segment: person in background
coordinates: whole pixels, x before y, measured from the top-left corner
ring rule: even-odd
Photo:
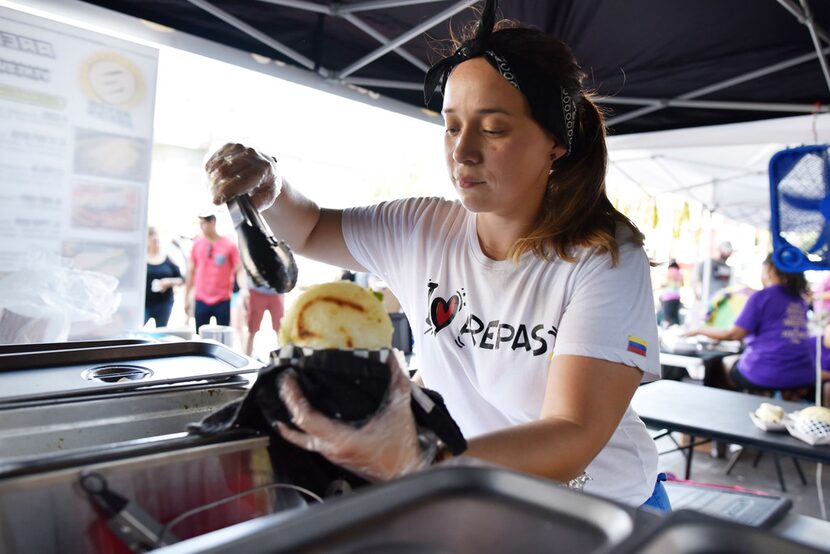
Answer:
[[[421,362],[415,381],[439,392],[468,441],[468,455],[520,471],[576,485],[624,503],[668,509],[668,498],[657,474],[657,451],[650,434],[628,405],[646,373],[659,376],[658,343],[653,294],[642,233],[612,205],[606,194],[607,149],[602,115],[583,84],[584,75],[566,44],[539,31],[506,21],[495,24],[496,2],[487,0],[478,27],[458,40],[453,54],[437,62],[426,76],[425,93],[430,97],[439,87],[443,94],[444,154],[450,180],[459,199],[409,198],[343,210],[321,208],[280,176],[275,158],[239,144],[224,145],[206,162],[215,204],[247,193],[277,236],[289,243],[299,255],[380,277],[395,292],[415,328]],[[451,454],[429,438],[420,446],[410,410],[383,410],[356,433],[312,409],[290,375],[281,381],[280,394],[297,428],[277,427],[284,439],[378,481],[418,471]],[[409,406],[411,387],[401,371],[392,370],[397,405]]]
[[[814,291],[812,299],[813,299],[813,310],[816,314],[820,314],[824,318],[830,315],[830,271],[828,274],[821,282],[818,287],[818,290]]]
[[[157,230],[153,227],[148,227],[146,288],[145,297],[145,324],[152,318],[155,322],[156,327],[164,327],[168,324],[174,302],[174,287],[181,285],[184,281],[180,269],[161,249],[159,236]]]
[[[807,326],[807,303],[804,299],[808,289],[804,273],[783,273],[775,266],[770,255],[763,261],[761,278],[764,288],[750,296],[732,328],[728,329],[701,328],[689,331],[687,335],[701,335],[717,340],[744,340],[745,348],[736,364],[725,371],[723,386],[730,389],[764,392],[775,390],[789,391],[788,396],[793,396],[796,390],[811,386],[814,381],[813,358],[809,349],[815,345],[809,338]]]
[[[820,355],[821,385],[822,389],[821,393],[822,405],[826,407],[830,407],[830,321],[825,319],[824,333],[821,337],[820,348]],[[816,347],[816,337],[811,337],[809,346],[812,357],[812,362],[813,382],[815,385],[816,377],[815,361]],[[804,399],[810,401],[814,400],[815,389],[811,389]]]
[[[199,216],[202,235],[194,241],[190,258],[190,265],[186,280],[186,310],[188,317],[192,314],[195,318],[196,333],[201,326],[210,323],[211,317],[215,317],[217,325],[230,325],[230,303],[235,275],[241,271],[241,263],[239,251],[233,242],[219,235],[216,230],[216,217],[212,214]]]
[[[238,283],[238,278],[235,277],[234,280],[231,299],[231,326],[233,329],[236,342],[240,351],[244,351],[248,333],[247,328],[248,311],[247,300],[248,293],[246,289],[241,288]]]
[[[672,259],[669,263],[663,285],[663,289],[660,295],[660,299],[663,317],[663,321],[666,326],[676,325],[680,324],[680,318],[679,314],[681,306],[680,288],[683,286],[684,282],[679,266],[676,261]]]
[[[724,241],[719,244],[718,249],[718,257],[711,259],[711,265],[709,275],[709,283],[708,298],[704,299],[707,303],[711,301],[718,292],[730,285],[732,274],[732,268],[726,263],[733,252],[732,244],[728,241]],[[696,298],[701,301],[703,293],[704,276],[705,262],[699,262],[695,270],[694,289]]]
[[[253,352],[253,348],[255,336],[259,332],[263,317],[265,312],[268,311],[271,319],[271,324],[274,331],[278,337],[282,318],[284,314],[284,295],[279,293],[268,287],[251,287],[248,289],[247,304],[247,336],[245,348],[245,353],[250,356]]]

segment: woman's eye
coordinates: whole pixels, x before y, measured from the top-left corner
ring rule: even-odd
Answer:
[[[500,135],[504,133],[504,131],[499,129],[485,129],[482,131],[486,134],[491,135]]]
[[[457,134],[458,132],[458,128],[452,127],[448,127],[445,129],[445,133],[448,135],[453,136]]]

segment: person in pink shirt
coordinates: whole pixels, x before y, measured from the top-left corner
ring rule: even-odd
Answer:
[[[230,325],[230,306],[234,277],[241,268],[239,251],[234,243],[216,233],[216,219],[214,215],[200,216],[200,227],[203,235],[195,240],[191,251],[190,264],[186,280],[186,309],[188,317],[194,315],[197,333],[202,325],[210,323],[211,317],[215,317],[217,325]]]

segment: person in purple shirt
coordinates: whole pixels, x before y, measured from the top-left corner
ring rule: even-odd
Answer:
[[[691,331],[687,335],[701,335],[717,340],[743,340],[745,347],[740,359],[725,375],[726,385],[731,388],[755,391],[782,390],[793,390],[811,386],[814,382],[815,370],[810,348],[815,343],[810,340],[807,328],[807,314],[808,306],[804,298],[808,289],[804,273],[783,273],[772,263],[772,257],[768,256],[763,262],[762,271],[763,289],[752,294],[731,329],[702,328]]]

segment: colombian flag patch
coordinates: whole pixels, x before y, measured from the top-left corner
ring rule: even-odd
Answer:
[[[644,340],[635,336],[630,335],[628,338],[628,344],[627,351],[643,356],[646,356],[647,352],[647,342]]]

